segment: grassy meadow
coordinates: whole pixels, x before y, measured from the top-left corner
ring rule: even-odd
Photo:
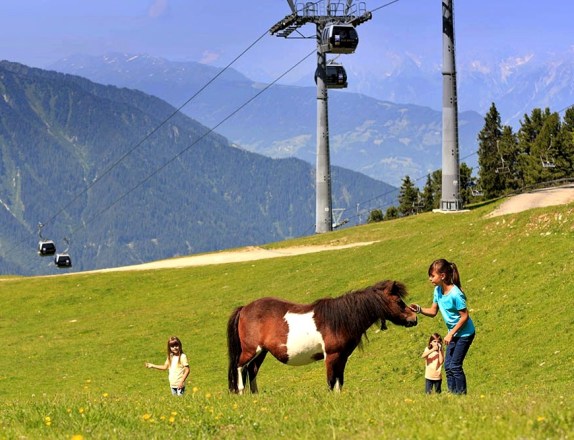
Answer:
[[[0,439],[147,439],[160,438],[431,439],[572,439],[574,420],[574,299],[574,205],[551,207],[487,219],[498,202],[463,213],[449,214],[430,213],[388,222],[361,226],[269,245],[273,248],[319,244],[346,244],[373,241],[371,245],[290,257],[222,265],[143,271],[60,275],[49,277],[5,277],[0,280],[1,313],[0,324]],[[433,290],[425,274],[431,261],[441,256],[457,263],[478,334],[464,363],[470,388],[468,396],[424,395],[424,364],[420,356],[431,332],[447,333],[441,317],[421,317],[418,326],[408,329],[391,325],[386,332],[371,328],[363,350],[356,350],[347,364],[344,389],[340,394],[328,392],[323,362],[302,367],[287,367],[268,355],[258,377],[259,395],[230,396],[227,389],[226,321],[233,308],[262,296],[273,295],[300,302],[341,294],[388,278],[403,281],[411,293],[407,301],[430,305]],[[192,366],[185,397],[171,397],[166,373],[144,368],[144,362],[163,363],[167,338],[179,335]]]

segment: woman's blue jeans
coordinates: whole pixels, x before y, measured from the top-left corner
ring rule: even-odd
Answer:
[[[444,363],[445,373],[447,381],[448,390],[452,393],[457,394],[467,394],[467,386],[466,377],[463,368],[463,363],[466,355],[474,339],[475,333],[467,337],[454,337],[447,346],[446,351],[446,358]]]

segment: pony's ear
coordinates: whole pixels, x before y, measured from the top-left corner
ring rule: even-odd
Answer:
[[[394,281],[393,281],[391,289],[391,294],[398,296],[402,298],[406,297],[407,296],[407,292],[406,287],[402,282]]]
[[[398,293],[398,286],[396,281],[391,281],[387,286],[386,293],[389,295],[397,295]]]

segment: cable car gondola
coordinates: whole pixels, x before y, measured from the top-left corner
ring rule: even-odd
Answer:
[[[68,253],[64,252],[63,253],[59,253],[55,255],[54,260],[55,265],[59,268],[70,268],[72,267],[72,263],[71,258]]]
[[[56,252],[56,248],[55,243],[51,240],[43,240],[38,242],[38,254],[41,256],[47,256],[54,255]]]
[[[59,268],[71,268],[72,266],[72,261],[70,256],[68,253],[68,248],[66,248],[66,250],[60,253],[56,253],[54,260],[55,265]],[[69,247],[69,240],[65,237],[64,240],[67,244]]]
[[[38,227],[38,232],[40,237],[40,241],[38,243],[38,254],[43,257],[44,256],[50,256],[56,254],[56,247],[54,241],[43,238],[42,233],[43,224],[39,222]]]
[[[353,25],[349,24],[331,23],[324,28],[321,38],[321,51],[324,53],[329,53],[350,54],[354,52],[358,45],[358,41],[359,41],[357,32]]]
[[[327,64],[326,68],[325,79],[325,85],[327,88],[338,89],[343,88],[347,88],[348,85],[346,72],[343,66],[339,64],[331,63],[333,64]],[[317,82],[317,78],[319,74],[317,70],[315,74],[315,82]]]

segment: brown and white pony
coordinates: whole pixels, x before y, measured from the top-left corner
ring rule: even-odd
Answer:
[[[322,298],[311,304],[298,304],[271,297],[261,298],[234,310],[229,319],[227,330],[229,363],[228,376],[229,391],[242,394],[248,380],[252,394],[257,392],[256,376],[268,352],[284,364],[298,366],[325,359],[328,387],[333,390],[339,391],[343,385],[345,368],[348,357],[361,342],[368,329],[377,322],[385,330],[387,320],[397,325],[408,327],[417,325],[417,315],[403,301],[407,294],[404,284],[396,281],[386,280],[361,290],[349,292],[337,298]]]

